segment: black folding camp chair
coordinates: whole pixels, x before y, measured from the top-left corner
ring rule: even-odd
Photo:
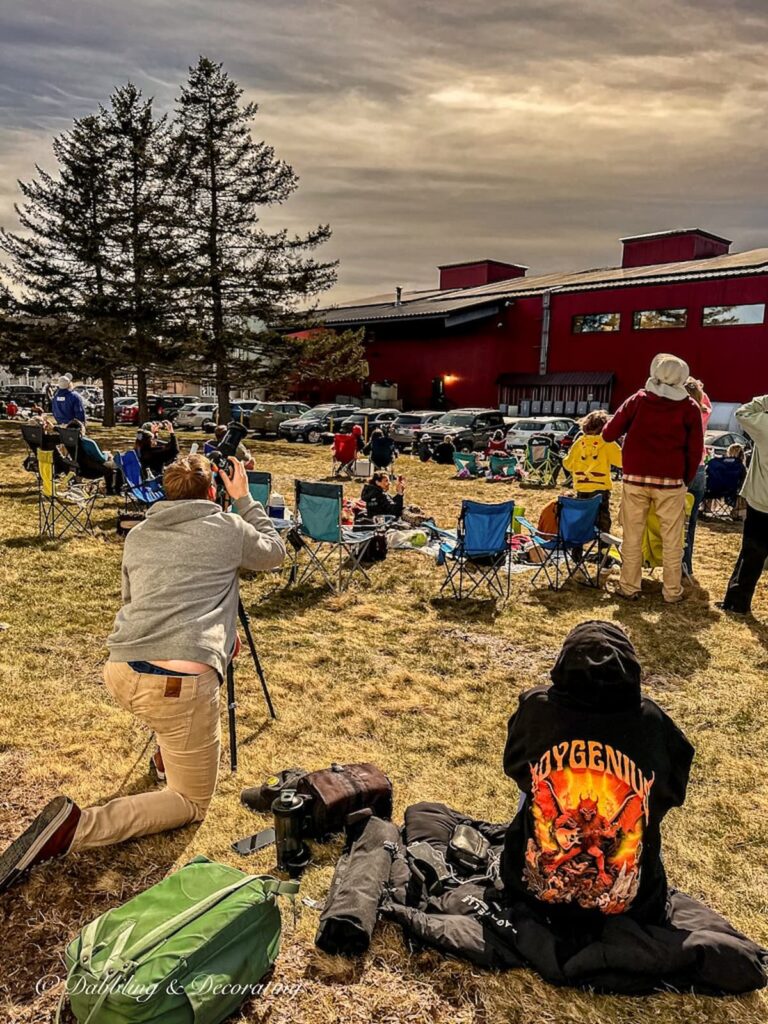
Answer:
[[[76,484],[65,490],[61,489],[54,471],[54,452],[39,449],[37,454],[38,474],[38,494],[39,532],[41,536],[60,538],[70,532],[92,534],[94,529],[91,518],[98,491],[88,494]]]

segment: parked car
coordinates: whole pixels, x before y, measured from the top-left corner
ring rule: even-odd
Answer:
[[[708,430],[705,434],[704,441],[706,454],[712,456],[725,456],[730,445],[735,444],[743,445],[748,461],[751,456],[752,450],[752,441],[746,436],[740,433],[732,431]]]
[[[496,431],[505,429],[504,419],[500,410],[477,408],[462,408],[445,413],[433,422],[429,432],[440,438],[449,436],[458,450],[463,451],[482,450]]]
[[[430,427],[443,416],[443,412],[431,410],[418,410],[399,414],[393,424],[390,434],[396,444],[400,448],[407,446],[419,441],[423,433],[431,433]]]
[[[399,409],[377,409],[371,408],[358,410],[343,420],[339,428],[340,433],[350,433],[353,426],[360,425],[365,433],[366,420],[368,425],[368,437],[376,428],[389,428],[399,416]]]
[[[216,421],[218,410],[217,404],[209,402],[190,402],[185,404],[178,410],[174,426],[180,429],[202,429]]]
[[[294,441],[301,440],[311,443],[319,443],[323,433],[336,428],[340,422],[356,411],[360,407],[329,404],[317,406],[304,412],[298,418],[283,420],[278,429],[278,437],[283,440]]]
[[[35,404],[43,404],[44,398],[44,392],[37,390],[31,386],[23,385],[8,385],[0,390],[0,399],[7,401],[12,398],[21,409],[28,408]]]
[[[255,403],[254,408],[250,411],[248,426],[254,433],[264,437],[270,434],[277,435],[281,424],[287,420],[295,418],[310,410],[310,406],[305,403],[293,401],[269,402],[261,401]]]
[[[578,422],[574,421],[566,433],[561,437],[559,442],[561,451],[564,455],[570,448],[581,433],[581,427]]]
[[[175,395],[159,395],[151,394],[147,396],[148,414],[148,420],[169,420],[173,422],[179,410],[186,404],[190,402],[190,397]],[[139,420],[138,413],[138,399],[134,398],[129,403],[121,405],[116,417],[120,423],[138,424]]]
[[[571,442],[576,435],[570,432],[579,426],[572,418],[558,416],[535,416],[518,420],[507,432],[507,448],[524,448],[531,437],[540,434],[547,434],[552,436],[559,444],[566,435],[571,436]]]

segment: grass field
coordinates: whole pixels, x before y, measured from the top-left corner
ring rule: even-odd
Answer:
[[[664,607],[658,582],[650,581],[644,601],[628,606],[606,592],[573,587],[557,594],[531,589],[528,575],[513,576],[513,597],[500,614],[486,601],[457,603],[437,598],[442,573],[427,556],[399,551],[371,570],[372,583],[336,597],[315,589],[282,592],[273,577],[244,581],[242,591],[280,718],[269,723],[253,669],[243,657],[238,666],[240,771],[232,778],[224,750],[219,788],[203,826],[76,856],[38,871],[28,882],[0,899],[0,1021],[7,1024],[52,1022],[65,943],[87,922],[199,853],[262,873],[274,866],[269,849],[244,862],[229,850],[232,840],[269,824],[240,807],[239,790],[278,768],[298,764],[315,769],[336,761],[374,760],[394,779],[396,817],[413,801],[434,798],[489,820],[504,820],[513,812],[514,786],[500,770],[506,723],[521,691],[544,680],[566,632],[587,617],[618,621],[629,631],[644,664],[646,691],[674,717],[697,747],[687,806],[670,814],[664,830],[667,870],[673,884],[710,904],[754,938],[768,945],[768,730],[764,712],[768,687],[768,598],[761,588],[753,621],[733,622],[715,610],[738,549],[738,530],[702,524],[699,529],[695,571],[700,585],[681,606]],[[115,499],[101,503],[99,537],[52,542],[37,538],[37,501],[33,478],[21,469],[23,451],[16,425],[1,424],[0,437],[0,844],[5,845],[49,797],[62,790],[83,805],[147,788],[144,730],[111,702],[100,680],[106,641],[119,602],[122,543],[114,533]],[[611,998],[549,987],[528,970],[496,975],[423,951],[410,951],[393,925],[379,926],[371,950],[361,962],[341,962],[319,953],[312,944],[319,912],[303,907],[296,925],[286,911],[284,941],[274,980],[297,987],[294,996],[270,996],[247,1004],[240,1021],[277,1024],[513,1022],[517,1024],[761,1023],[768,1019],[768,998],[710,999],[666,995],[643,999]],[[451,479],[451,470],[402,458],[408,497],[453,526],[462,497],[502,500],[512,491],[533,517],[550,494]],[[321,479],[329,474],[329,450],[266,442],[253,445],[259,466],[272,472],[275,488],[291,501],[294,477]],[[304,895],[323,900],[341,846],[318,846],[301,886]],[[103,447],[124,447],[129,434],[94,430]]]

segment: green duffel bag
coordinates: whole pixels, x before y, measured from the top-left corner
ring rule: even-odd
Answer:
[[[79,1024],[218,1024],[235,1011],[245,999],[259,991],[259,983],[278,956],[281,932],[281,915],[274,899],[279,893],[294,897],[299,885],[266,876],[247,875],[235,868],[198,858],[121,906],[115,907],[92,921],[66,949],[67,983],[59,1010],[67,996]]]

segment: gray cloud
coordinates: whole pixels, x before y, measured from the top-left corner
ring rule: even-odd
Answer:
[[[135,0],[130,6],[102,0],[32,0],[0,14],[0,224],[12,224],[16,177],[29,177],[36,161],[50,166],[50,137],[107,97],[112,86],[130,77],[166,109],[199,51],[223,62],[261,108],[254,128],[294,165],[302,180],[298,194],[266,220],[297,230],[328,221],[335,231],[327,253],[341,259],[338,300],[403,284],[431,285],[437,263],[486,255],[523,262],[540,271],[615,263],[620,235],[694,223],[728,235],[742,248],[766,244],[768,212],[765,193],[768,13],[762,0],[636,0],[632,5],[596,0],[438,0],[379,0],[375,5],[346,0],[227,0],[215,6],[201,0]]]

